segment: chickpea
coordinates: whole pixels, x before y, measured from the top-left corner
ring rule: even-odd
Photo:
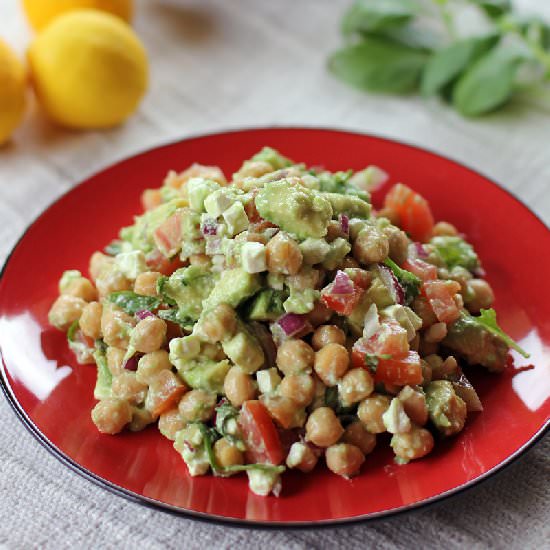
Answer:
[[[353,245],[352,252],[354,257],[362,264],[378,263],[386,259],[389,253],[389,238],[374,226],[366,225],[359,233]]]
[[[341,224],[336,220],[331,220],[327,227],[327,233],[325,237],[325,240],[330,243],[331,242],[338,238],[346,237],[347,235],[343,232]]]
[[[300,407],[304,407],[310,404],[314,397],[315,387],[314,381],[312,376],[307,374],[289,374],[283,378],[278,388],[281,395],[292,400]]]
[[[51,307],[48,316],[49,323],[59,329],[65,331],[69,328],[72,323],[80,319],[83,310],[87,303],[81,298],[65,294],[58,297]]]
[[[157,350],[144,355],[139,359],[136,374],[136,379],[143,384],[150,384],[159,372],[166,370],[171,370],[172,366],[169,360],[169,353],[164,350]]]
[[[149,353],[158,350],[163,344],[166,338],[167,326],[165,321],[156,317],[147,317],[137,323],[131,334],[130,344],[139,352],[144,353]]]
[[[374,380],[370,373],[365,368],[355,368],[348,371],[343,377],[339,385],[339,395],[343,406],[350,406],[368,397],[374,391]]]
[[[101,324],[101,331],[104,340],[107,345],[124,349],[128,347],[130,339],[129,333],[131,329],[135,324],[135,319],[116,307],[104,303],[102,311]]]
[[[433,380],[443,380],[448,378],[456,373],[458,368],[458,363],[453,356],[449,356],[445,359],[435,354],[427,355],[425,359],[430,366]]]
[[[251,376],[244,371],[238,366],[233,366],[228,371],[224,381],[224,392],[233,406],[240,407],[245,401],[254,399],[256,397],[257,389],[256,385]]]
[[[62,293],[62,294],[69,295],[81,298],[87,302],[97,300],[98,294],[97,290],[91,282],[91,281],[83,277],[79,277],[68,281]]]
[[[124,428],[132,419],[132,410],[130,404],[126,401],[114,398],[109,398],[98,402],[92,410],[91,414],[93,422],[101,433],[110,434],[115,434],[121,432]]]
[[[145,401],[145,408],[151,412],[156,417],[177,404],[181,397],[188,389],[178,376],[169,370],[162,370],[149,382],[149,389]]]
[[[195,266],[197,266],[207,268],[211,267],[212,263],[211,259],[208,255],[204,254],[194,254],[196,255],[191,255],[189,258],[190,265]]]
[[[340,378],[346,373],[349,367],[349,354],[347,349],[342,345],[334,343],[330,343],[315,353],[314,369],[316,373],[326,386],[335,386]]]
[[[331,471],[338,475],[345,477],[349,477],[358,473],[362,464],[364,463],[365,457],[359,448],[354,445],[347,443],[340,443],[330,446],[326,451],[325,458],[327,466]]]
[[[426,340],[422,335],[419,344],[419,352],[420,356],[426,356],[438,353],[439,346],[439,342],[430,342]]]
[[[458,231],[455,226],[445,221],[442,221],[435,224],[433,229],[432,236],[454,236],[458,235]]]
[[[335,325],[322,325],[316,329],[312,337],[312,347],[316,352],[328,344],[333,343],[345,345],[346,341],[346,336],[343,330]]]
[[[314,410],[310,415],[306,424],[306,440],[320,447],[329,447],[338,441],[344,432],[342,425],[332,409],[328,407],[321,407]]]
[[[422,391],[415,389],[410,386],[405,386],[399,393],[397,397],[402,403],[404,411],[413,423],[419,426],[423,426],[428,421],[428,412],[425,395]]]
[[[254,161],[250,160],[244,162],[239,171],[233,174],[233,182],[239,182],[248,177],[257,178],[269,173],[273,172],[273,167],[268,162],[264,161]]]
[[[93,281],[95,282],[99,276],[103,269],[114,264],[114,260],[113,258],[102,253],[97,251],[92,254],[90,259],[89,270],[90,275]]]
[[[112,378],[112,393],[113,397],[127,401],[134,406],[144,402],[147,390],[147,386],[136,379],[136,373],[128,370],[124,370]]]
[[[311,325],[315,327],[328,322],[332,317],[334,312],[325,306],[320,302],[316,302],[312,311],[308,315],[308,320]]]
[[[413,340],[410,341],[409,346],[410,350],[413,351],[418,351],[420,343],[420,337],[419,333],[416,333],[413,339]]]
[[[356,268],[360,268],[360,264],[351,256],[346,256],[338,267],[338,269]]]
[[[369,432],[365,427],[361,421],[355,421],[348,425],[345,430],[342,439],[343,442],[354,445],[359,448],[364,455],[366,455],[372,452],[376,445],[376,435]]]
[[[423,379],[422,384],[424,385],[429,383],[432,379],[432,369],[430,365],[423,359],[421,359],[421,363],[422,377]]]
[[[235,333],[237,329],[237,321],[234,309],[228,305],[223,303],[218,305],[206,313],[200,321],[198,329],[201,339],[211,343],[215,343],[223,341],[232,337]]]
[[[185,423],[181,417],[178,408],[174,407],[161,414],[159,418],[158,425],[159,430],[163,436],[173,441],[175,441],[176,433],[185,427]]]
[[[79,321],[79,325],[84,335],[95,340],[101,338],[101,326],[102,304],[95,302],[90,302],[84,307]]]
[[[420,458],[428,454],[433,448],[434,444],[434,440],[431,434],[428,430],[413,425],[412,429],[409,432],[396,434],[392,436],[390,445],[393,449],[396,456],[404,460],[408,460]]]
[[[302,340],[296,339],[290,339],[283,342],[277,350],[276,363],[279,369],[286,375],[291,374],[310,373],[314,363],[315,355],[314,351],[307,343]]]
[[[213,415],[216,404],[216,394],[210,393],[206,391],[198,389],[194,389],[185,394],[182,398],[178,406],[181,417],[185,422],[208,421]]]
[[[213,448],[216,460],[219,466],[224,467],[244,464],[244,456],[243,452],[225,438],[221,438],[215,443]]]
[[[132,283],[126,276],[117,269],[111,268],[105,268],[99,275],[95,282],[100,297],[104,297],[113,292],[128,290],[132,290]]]
[[[268,271],[274,273],[280,273],[288,275],[295,275],[301,269],[303,258],[302,253],[297,243],[287,235],[280,231],[266,244],[266,258]]]
[[[141,295],[150,296],[157,296],[157,282],[159,278],[162,274],[160,272],[152,271],[149,271],[138,274],[135,280],[134,287],[134,292]]]
[[[395,209],[385,207],[387,208],[382,208],[378,213],[377,217],[384,217],[388,219],[391,223],[392,225],[396,226],[400,226],[400,217],[399,213],[394,210]]]
[[[432,325],[425,331],[423,336],[425,341],[429,343],[437,343],[441,341],[446,337],[447,333],[447,326],[444,322],[439,322]]]
[[[487,281],[480,279],[472,279],[466,283],[468,290],[465,301],[467,309],[472,313],[478,313],[481,309],[490,307],[494,301],[494,294],[492,289]]]
[[[156,420],[151,413],[147,409],[139,407],[133,406],[132,409],[132,417],[131,421],[128,425],[128,429],[133,432],[142,431],[146,427],[151,424]]]
[[[125,370],[123,366],[125,353],[126,353],[124,349],[109,346],[106,351],[106,355],[107,363],[109,369],[112,375],[115,376]]]
[[[159,189],[147,189],[142,192],[141,198],[141,204],[144,211],[149,211],[157,207],[162,203],[162,199],[161,194]]]
[[[374,434],[381,433],[386,431],[382,416],[390,406],[390,398],[384,395],[375,394],[368,397],[361,402],[358,409],[357,414],[362,423],[364,424],[368,431]]]
[[[438,321],[427,299],[421,296],[417,296],[414,300],[412,306],[413,311],[422,319],[422,328],[426,329]]]
[[[383,232],[389,240],[389,254],[390,258],[400,265],[408,258],[408,248],[410,241],[405,232],[392,225],[389,226],[384,228]]]
[[[310,446],[302,442],[294,442],[291,447],[286,459],[286,464],[288,468],[296,468],[305,473],[312,471],[315,467],[318,461],[318,456],[313,451]]]
[[[288,429],[302,427],[305,421],[305,411],[298,406],[298,404],[291,399],[280,395],[267,395],[265,394],[260,397],[260,401],[263,403],[271,417],[284,429]]]

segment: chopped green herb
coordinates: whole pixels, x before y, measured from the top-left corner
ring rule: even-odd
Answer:
[[[399,267],[394,261],[388,258],[383,263],[390,268],[405,291],[405,302],[409,305],[420,292],[421,281],[417,276],[410,272]]]
[[[151,311],[156,309],[161,305],[162,301],[160,298],[152,296],[147,296],[138,294],[132,291],[117,291],[108,295],[107,299],[127,313],[132,315],[140,311],[146,310]]]

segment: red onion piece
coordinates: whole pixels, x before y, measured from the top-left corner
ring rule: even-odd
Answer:
[[[330,293],[330,294],[335,295],[349,295],[353,294],[354,290],[354,286],[353,282],[350,278],[344,271],[338,270],[335,276]]]
[[[123,363],[123,368],[126,370],[132,371],[136,371],[138,367],[138,362],[139,358],[135,355],[134,355]]]
[[[426,258],[428,257],[428,253],[422,243],[418,242],[414,242],[414,243],[416,250],[417,256],[420,258]]]
[[[349,218],[348,216],[344,214],[340,214],[339,219],[340,224],[342,232],[346,235],[349,235]]]
[[[148,310],[140,310],[135,313],[135,317],[140,320],[142,320],[148,317],[155,317],[155,314]]]
[[[303,329],[306,322],[306,316],[301,314],[287,313],[281,317],[277,320],[277,324],[282,328],[286,336],[289,337],[299,332]]]
[[[405,293],[401,285],[390,268],[383,264],[378,264],[379,272],[383,282],[389,290],[393,300],[399,305],[403,305],[405,302]]]

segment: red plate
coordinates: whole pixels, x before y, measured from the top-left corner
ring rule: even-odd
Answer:
[[[73,469],[114,492],[150,505],[200,518],[258,525],[319,525],[370,519],[411,509],[461,491],[505,466],[541,437],[549,425],[550,412],[550,295],[546,292],[550,270],[550,233],[543,223],[511,195],[476,172],[430,152],[380,138],[330,130],[280,128],[231,132],[194,138],[152,150],[122,162],[85,181],[47,209],[27,231],[6,263],[0,283],[0,348],[3,359],[3,385],[7,397],[21,419],[42,444]],[[467,234],[480,254],[497,298],[496,306],[502,326],[531,353],[530,363],[515,355],[516,364],[501,376],[480,372],[472,379],[484,404],[484,412],[471,416],[464,431],[457,437],[438,445],[437,450],[426,458],[402,467],[394,464],[386,441],[368,458],[360,475],[349,482],[331,474],[321,465],[310,476],[291,472],[284,475],[282,497],[260,498],[248,491],[246,476],[223,479],[210,476],[191,478],[178,454],[156,428],[116,436],[100,435],[90,420],[95,368],[77,365],[66,344],[65,336],[47,325],[47,312],[57,293],[57,282],[63,270],[74,268],[86,271],[90,254],[106,245],[140,208],[139,195],[144,188],[158,186],[169,169],[182,170],[193,162],[219,165],[229,175],[263,145],[271,145],[296,160],[337,170],[376,164],[390,173],[392,183],[402,180],[429,199],[436,218],[451,221]]]

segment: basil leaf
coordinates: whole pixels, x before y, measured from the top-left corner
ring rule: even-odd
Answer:
[[[459,41],[435,52],[429,60],[422,75],[421,88],[422,94],[427,96],[432,95],[437,93],[463,73],[466,68],[474,61],[491,48],[495,46],[499,39],[499,35],[493,34],[488,36],[471,38]]]
[[[360,43],[341,49],[334,53],[329,60],[329,68],[337,77],[358,88],[376,92],[399,93],[412,92],[417,86],[423,69],[427,60],[427,54],[421,51],[394,43],[380,38],[370,37],[363,39]]]
[[[474,0],[474,3],[481,7],[488,16],[492,18],[497,18],[508,12],[512,10],[511,0]]]
[[[421,18],[417,18],[402,26],[396,27],[392,27],[370,34],[375,34],[386,38],[392,41],[412,48],[431,51],[440,47],[447,42],[446,36],[436,28],[428,24]]]
[[[508,101],[513,94],[515,77],[520,63],[526,58],[526,54],[516,48],[508,47],[498,47],[491,50],[483,56],[463,74],[454,87],[452,100],[454,105],[460,113],[466,116],[478,116],[493,111]]]
[[[500,328],[497,322],[495,309],[491,308],[489,309],[481,309],[478,317],[470,316],[474,321],[484,327],[495,336],[499,338],[511,348],[515,350],[527,359],[531,356],[524,350],[509,336]]]
[[[342,30],[343,34],[348,35],[360,31],[370,32],[403,25],[410,21],[417,11],[417,4],[411,0],[356,0],[344,16],[342,23]]]
[[[127,313],[132,315],[138,312],[138,311],[147,310],[151,311],[159,307],[162,302],[160,298],[152,296],[147,296],[138,294],[132,291],[118,291],[109,294],[107,298],[109,301],[119,307]]]

